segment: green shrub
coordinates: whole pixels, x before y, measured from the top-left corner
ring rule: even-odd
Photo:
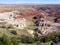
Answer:
[[[0,45],[18,45],[20,43],[18,38],[14,37],[10,38],[8,38],[8,36],[4,34],[0,39]]]
[[[48,42],[52,40],[52,37],[50,36],[46,36],[46,42]]]
[[[13,30],[11,30],[11,33],[15,35],[17,34],[17,32]]]
[[[18,38],[14,37],[13,38],[12,36],[11,41],[13,45],[17,45],[21,42],[20,41]]]
[[[42,42],[46,42],[46,37],[44,36],[42,36],[40,40]]]
[[[35,42],[40,41],[41,37],[34,37]]]
[[[1,45],[11,45],[11,40],[7,37],[8,36],[4,34],[0,39],[1,43]]]
[[[21,38],[20,38],[22,43],[34,43],[34,41],[35,43],[34,38],[27,36],[21,36]]]

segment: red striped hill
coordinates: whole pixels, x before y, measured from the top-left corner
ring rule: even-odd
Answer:
[[[21,12],[19,13],[22,13],[22,15],[15,17],[18,18],[23,18],[31,16],[34,16],[39,14],[39,12],[35,10],[17,10]],[[0,12],[0,13],[11,12],[15,10],[3,10],[1,11]]]

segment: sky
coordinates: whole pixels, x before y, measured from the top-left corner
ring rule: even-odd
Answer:
[[[60,0],[0,0],[0,4],[60,4]]]

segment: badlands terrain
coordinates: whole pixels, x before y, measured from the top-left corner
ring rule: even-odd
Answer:
[[[35,36],[39,36],[37,37],[42,36],[51,35],[49,36],[54,35],[59,35],[60,33],[60,5],[22,5],[24,4],[18,5],[17,4],[11,5],[5,4],[1,4],[0,7],[0,37],[5,34],[6,35],[11,38],[12,37],[16,37],[14,36],[19,37],[22,35],[29,36],[29,37],[33,37],[34,38]],[[31,45],[37,45],[35,43]],[[27,45],[28,45],[30,44],[25,44]],[[20,44],[23,45],[24,45],[24,44]],[[48,45],[47,43],[46,45]]]

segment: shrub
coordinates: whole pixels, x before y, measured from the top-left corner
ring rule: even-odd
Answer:
[[[48,35],[44,37],[46,37],[46,42],[48,42],[52,40],[53,38],[52,34],[51,36]]]
[[[27,36],[23,36],[25,35],[21,36],[21,38],[20,38],[22,43],[34,43],[34,41],[35,43],[34,38]]]
[[[11,33],[15,35],[17,34],[17,32],[13,30],[11,30]]]
[[[2,45],[11,45],[11,41],[10,40],[7,36],[7,35],[4,34],[0,40]]]
[[[11,24],[10,26],[6,27],[8,28],[12,28]]]
[[[8,38],[8,36],[4,34],[0,39],[0,45],[18,45],[20,43],[18,38],[14,37],[10,38]]]
[[[18,38],[14,37],[13,38],[12,36],[11,41],[13,45],[18,45],[20,42]]]
[[[2,26],[2,28],[7,28],[4,26]]]
[[[36,42],[40,40],[40,37],[36,37],[34,38],[35,42]]]
[[[42,36],[40,40],[42,42],[46,42],[46,37],[44,36]]]

